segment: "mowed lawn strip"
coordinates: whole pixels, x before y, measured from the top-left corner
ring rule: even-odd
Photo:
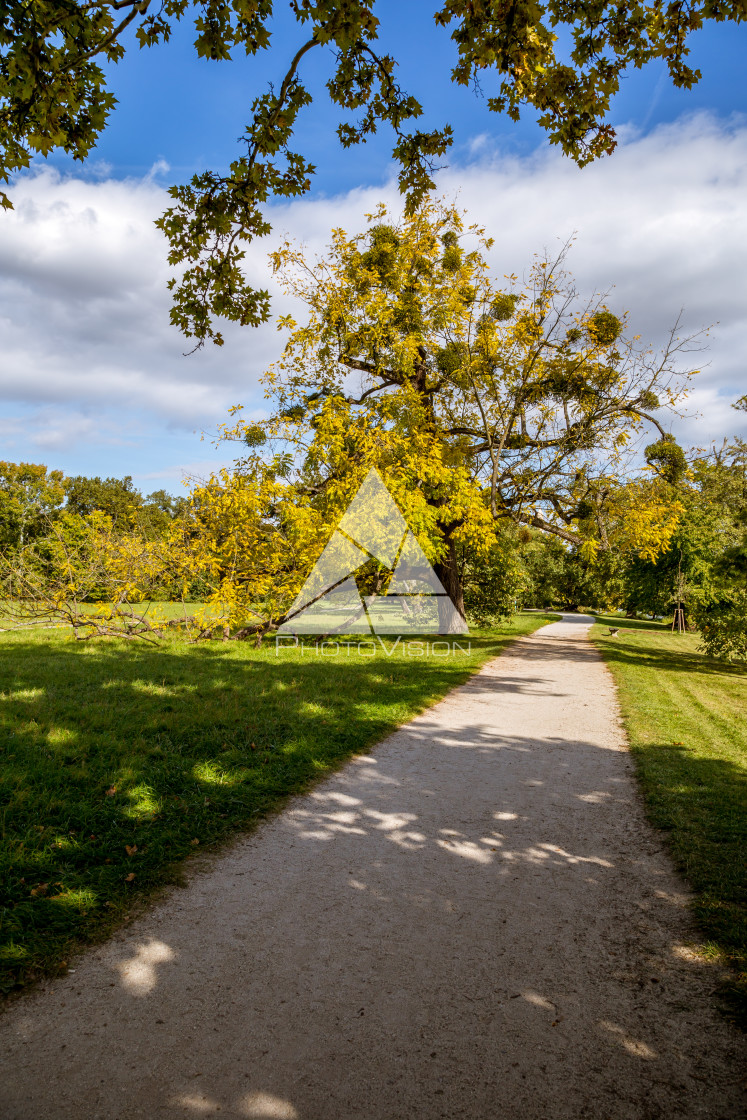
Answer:
[[[551,615],[523,614],[496,630],[475,632],[457,641],[472,652],[428,657],[406,656],[401,643],[389,656],[380,648],[327,656],[269,645],[259,650],[246,643],[189,645],[173,639],[158,647],[112,640],[84,644],[72,642],[65,631],[42,631],[0,635],[0,991],[7,993],[36,977],[63,969],[76,946],[103,938],[156,888],[179,879],[183,859],[244,829],[353,755],[367,748],[436,701],[511,642],[552,620]],[[385,638],[388,651],[396,640]]]
[[[741,1021],[747,1025],[747,667],[714,661],[697,652],[698,635],[673,633],[666,627],[608,616],[592,629],[592,636],[609,665],[618,686],[623,716],[650,820],[666,832],[671,853],[696,893],[695,913],[707,941],[706,952],[734,969],[734,979],[726,984],[732,1007]],[[611,638],[607,627],[620,626],[619,637]]]

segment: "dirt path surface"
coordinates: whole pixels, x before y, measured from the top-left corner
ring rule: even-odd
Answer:
[[[744,1093],[744,1044],[712,1009],[713,975],[683,947],[694,939],[681,886],[643,815],[618,719],[612,680],[587,638],[587,618],[567,619],[520,641],[460,689],[268,822],[109,943],[77,960],[75,972],[16,1003],[0,1021],[0,1115],[6,1120],[126,1120],[137,1117],[189,1120],[213,1115],[261,1120],[559,1120],[659,1120],[701,1118],[736,1120]]]

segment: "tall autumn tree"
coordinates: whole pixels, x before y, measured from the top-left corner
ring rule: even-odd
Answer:
[[[274,413],[260,426],[237,420],[224,434],[253,448],[244,461],[251,466],[265,440],[274,456],[285,453],[298,470],[298,488],[323,504],[329,492],[348,492],[372,464],[377,466],[426,541],[441,581],[460,611],[463,605],[458,545],[489,549],[503,523],[533,527],[560,538],[592,560],[599,550],[621,547],[654,557],[667,544],[680,513],[667,480],[638,479],[628,449],[651,430],[657,439],[648,448],[649,458],[678,451],[664,425],[666,409],[674,407],[689,375],[677,373],[678,357],[689,344],[673,335],[663,353],[653,353],[626,335],[624,322],[597,299],[582,302],[559,262],[536,261],[524,286],[514,277],[495,279],[485,257],[491,243],[477,226],[466,229],[456,208],[426,199],[417,210],[396,221],[381,207],[370,217],[367,231],[352,237],[336,229],[326,257],[308,262],[301,250],[287,243],[271,258],[281,280],[306,310],[302,324],[287,315],[280,324],[289,332],[284,354],[264,379]]]
[[[453,140],[450,125],[426,131],[416,126],[424,107],[396,81],[396,59],[381,48],[380,35],[396,34],[396,8],[389,13],[393,26],[380,25],[381,6],[370,0],[289,0],[299,35],[293,47],[276,30],[273,0],[50,0],[6,0],[0,9],[0,182],[6,182],[35,158],[58,149],[83,161],[98,140],[117,101],[107,85],[113,62],[125,65],[133,50],[167,43],[180,20],[194,19],[196,55],[217,62],[269,52],[277,59],[277,82],[252,102],[238,155],[225,172],[206,170],[171,191],[174,204],[159,222],[170,243],[169,262],[180,270],[172,282],[175,294],[171,320],[188,336],[222,342],[215,318],[255,325],[268,317],[268,292],[252,288],[241,268],[246,243],[269,232],[265,203],[274,196],[296,197],[309,191],[315,167],[295,148],[294,134],[314,99],[302,76],[309,54],[325,53],[329,61],[327,92],[340,121],[336,130],[343,148],[359,145],[382,126],[392,129],[401,189],[415,207],[432,186],[432,168]],[[688,0],[684,3],[587,3],[582,0],[442,0],[433,9],[421,4],[422,17],[445,29],[455,44],[455,65],[449,74],[429,73],[430,82],[483,88],[488,109],[517,121],[523,108],[534,110],[549,139],[580,165],[615,149],[616,136],[607,114],[625,73],[656,59],[665,62],[673,86],[690,89],[702,76],[689,62],[689,37],[708,22],[741,21],[746,15],[745,0]],[[12,205],[0,190],[0,207]]]

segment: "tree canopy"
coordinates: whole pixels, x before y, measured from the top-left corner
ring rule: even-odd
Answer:
[[[137,489],[129,475],[122,479],[79,476],[65,478],[62,471],[49,469],[39,464],[0,462],[0,550],[11,553],[22,549],[28,541],[48,531],[49,525],[63,513],[84,519],[97,512],[106,515],[115,531],[124,531],[134,528],[150,536],[163,536],[174,518],[183,510],[187,499],[173,496],[161,490],[145,496]]]
[[[43,531],[48,516],[62,504],[65,494],[65,482],[63,471],[49,470],[45,465],[2,461],[0,465],[0,550],[23,548],[25,543]]]
[[[170,243],[169,262],[174,266],[172,322],[200,345],[207,339],[223,342],[215,318],[255,325],[268,317],[269,293],[252,289],[241,268],[246,243],[270,231],[264,205],[273,196],[294,197],[309,191],[314,168],[302,152],[291,150],[300,115],[313,100],[303,78],[304,56],[320,47],[330,58],[327,92],[339,115],[338,136],[344,148],[363,142],[383,124],[394,132],[393,155],[400,167],[399,184],[414,209],[433,184],[432,171],[453,140],[450,125],[428,131],[416,127],[424,107],[396,81],[397,59],[381,50],[379,9],[373,0],[290,0],[298,28],[298,46],[277,62],[277,83],[252,103],[238,155],[227,171],[209,170],[170,190],[174,203],[158,222]],[[455,67],[440,80],[485,89],[487,107],[517,120],[525,108],[535,111],[551,142],[581,165],[615,149],[615,131],[606,117],[624,74],[653,60],[664,60],[674,86],[690,88],[702,75],[688,63],[690,35],[709,21],[741,21],[747,12],[745,0],[691,0],[677,4],[515,0],[511,4],[489,0],[441,0],[431,17],[450,34],[456,48]],[[100,135],[117,100],[107,85],[106,64],[120,61],[132,50],[168,42],[177,21],[194,19],[196,54],[218,62],[238,54],[281,53],[273,38],[273,0],[116,0],[7,0],[0,13],[0,182],[7,182],[35,157],[58,149],[84,160]],[[10,198],[0,191],[0,205],[11,206]]]
[[[491,243],[479,227],[465,228],[458,210],[430,199],[398,221],[379,207],[362,233],[351,237],[338,228],[326,257],[313,262],[289,243],[272,256],[281,281],[306,308],[306,321],[280,320],[289,335],[284,354],[264,378],[272,415],[260,425],[237,416],[225,435],[246,445],[239,470],[254,478],[265,472],[292,480],[297,502],[310,501],[325,524],[338,517],[372,465],[380,471],[457,607],[463,609],[460,551],[476,555],[493,550],[507,527],[533,527],[556,537],[593,560],[599,552],[623,548],[653,559],[666,547],[681,513],[669,476],[679,451],[663,424],[688,382],[678,362],[689,341],[673,335],[663,353],[648,351],[600,298],[582,299],[559,261],[537,260],[526,281],[492,275],[485,254]],[[648,429],[658,438],[647,448],[651,466],[641,465],[629,451]]]

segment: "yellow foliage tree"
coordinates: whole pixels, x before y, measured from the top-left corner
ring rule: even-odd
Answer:
[[[677,522],[678,507],[665,483],[652,485],[636,446],[651,428],[668,448],[672,443],[660,417],[676,406],[693,371],[678,371],[679,356],[693,345],[673,332],[663,352],[655,353],[627,335],[626,324],[597,297],[582,302],[563,266],[565,250],[555,262],[536,260],[523,286],[514,275],[495,280],[486,256],[493,243],[454,207],[432,198],[398,221],[382,206],[369,216],[367,230],[353,237],[336,228],[327,255],[314,262],[288,242],[270,257],[286,290],[306,309],[302,324],[287,315],[278,324],[289,333],[283,355],[263,379],[272,414],[261,425],[245,420],[236,408],[222,436],[245,445],[236,476],[281,472],[286,503],[314,512],[303,552],[310,565],[369,468],[376,465],[458,609],[463,610],[459,545],[481,552],[494,547],[507,523],[540,528],[592,556],[601,549],[624,548],[652,557],[668,544]],[[620,501],[621,484],[637,476],[642,480],[634,504]],[[240,484],[225,477],[220,484],[225,494]],[[250,523],[260,532],[260,514]]]
[[[23,547],[0,556],[1,618],[13,627],[55,624],[70,626],[79,641],[101,636],[156,639],[161,636],[166,620],[151,608],[149,601],[153,588],[159,584],[175,557],[165,538],[148,538],[135,524],[125,532],[116,530],[110,516],[98,510],[85,516],[63,510],[53,518],[46,518],[45,532]]]
[[[273,266],[290,293],[305,307],[304,321],[281,320],[289,335],[282,357],[264,376],[271,413],[261,424],[245,420],[237,407],[222,436],[243,445],[237,465],[194,487],[183,516],[172,521],[167,539],[152,541],[137,529],[115,533],[107,520],[61,518],[46,542],[47,563],[26,568],[26,601],[32,601],[31,572],[53,572],[51,599],[58,613],[87,598],[96,580],[109,590],[96,615],[105,632],[144,633],[163,629],[163,620],[126,618],[166,569],[186,587],[199,578],[207,588],[206,605],[189,623],[195,636],[263,634],[282,623],[300,587],[371,467],[376,466],[457,609],[463,613],[463,557],[489,556],[494,569],[518,527],[540,529],[592,560],[604,549],[655,557],[669,544],[680,513],[668,476],[680,470],[681,455],[662,423],[663,410],[674,408],[691,374],[677,371],[678,357],[691,343],[673,336],[662,354],[648,351],[601,299],[581,301],[560,259],[535,262],[522,286],[514,276],[495,278],[486,257],[493,243],[454,207],[430,198],[416,211],[396,221],[382,206],[369,216],[367,229],[354,237],[334,229],[328,254],[314,262],[289,243],[272,255]],[[75,625],[83,636],[94,632],[93,612],[75,610]],[[650,468],[636,449],[644,433],[652,428],[659,438],[646,449]],[[380,579],[373,569],[360,578]]]

